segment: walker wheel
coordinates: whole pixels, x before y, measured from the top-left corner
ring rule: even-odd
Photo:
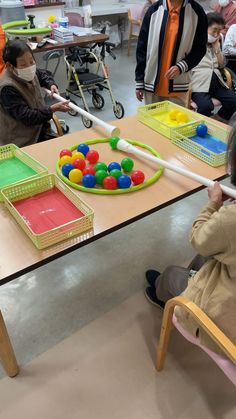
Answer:
[[[93,124],[93,122],[89,119],[84,116],[82,116],[82,120],[83,124],[86,128],[91,128]]]
[[[70,109],[68,112],[69,115],[72,116],[77,116],[78,114],[78,112],[73,109]],[[71,100],[69,101],[77,106],[77,103],[75,101]]]
[[[103,97],[99,93],[95,92],[92,97],[92,102],[95,108],[100,109],[102,109],[104,106],[105,102]]]
[[[124,111],[123,105],[119,102],[116,102],[116,104],[113,108],[114,115],[115,115],[117,119],[119,119],[123,118],[125,112]]]

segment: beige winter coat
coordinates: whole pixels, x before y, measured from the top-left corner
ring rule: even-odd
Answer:
[[[236,204],[220,207],[217,203],[209,202],[207,206],[203,209],[195,221],[191,230],[190,239],[191,243],[198,253],[204,256],[212,256],[189,282],[188,286],[182,294],[197,304],[232,341],[236,346]],[[177,317],[182,324],[191,334],[196,336],[197,330],[199,327],[190,315],[178,307],[175,311]],[[200,329],[199,336],[202,344],[216,352],[220,352],[219,348],[205,332]]]

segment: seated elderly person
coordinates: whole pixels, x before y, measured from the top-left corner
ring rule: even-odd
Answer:
[[[217,13],[207,13],[208,25],[208,37],[207,52],[201,61],[192,71],[192,78],[191,82],[192,88],[192,100],[196,103],[198,112],[209,117],[214,109],[212,98],[216,98],[221,102],[222,106],[214,117],[214,118],[226,123],[228,122],[236,110],[236,95],[227,85],[222,76],[221,71],[224,68],[225,62],[221,47],[221,43],[220,32],[224,25],[224,21],[221,15]]]
[[[236,72],[236,24],[233,24],[229,29],[226,35],[223,48],[224,55],[226,56],[227,62],[227,67],[231,69],[235,74]]]

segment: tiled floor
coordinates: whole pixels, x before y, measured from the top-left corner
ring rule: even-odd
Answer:
[[[188,244],[188,231],[194,218],[207,198],[205,190],[184,200],[47,265],[0,288],[0,306],[9,330],[19,363],[23,366],[21,375],[16,379],[3,378],[0,382],[0,419],[71,418],[88,419],[138,419],[165,418],[195,419],[200,416],[205,419],[232,419],[236,416],[234,389],[219,370],[198,350],[191,347],[175,334],[171,347],[167,369],[161,374],[156,374],[153,364],[155,346],[160,329],[161,313],[148,305],[141,293],[145,285],[144,273],[147,268],[154,267],[161,269],[172,262],[180,264],[190,259],[194,252]],[[118,50],[116,62],[111,61],[111,80],[115,95],[123,103],[127,116],[136,113],[137,102],[134,95],[134,55],[128,58],[125,50]],[[96,113],[105,120],[115,119],[107,97],[105,109]],[[80,118],[68,117],[71,131],[76,131],[83,128]]]

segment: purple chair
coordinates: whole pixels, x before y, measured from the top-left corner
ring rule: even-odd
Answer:
[[[208,354],[234,385],[236,386],[236,347],[202,310],[194,303],[182,296],[180,296],[172,299],[167,302],[164,311],[160,337],[157,353],[157,362],[156,367],[159,372],[163,369],[169,341],[170,333],[173,326],[178,330],[183,337],[193,344],[198,346]],[[181,306],[181,308],[189,313],[199,325],[214,341],[225,355],[220,355],[212,351],[201,344],[198,338],[193,336],[187,331],[186,331],[178,321],[174,313],[175,306]]]
[[[69,21],[69,25],[72,26],[84,27],[84,22],[83,18],[79,13],[73,12],[66,12],[64,13],[65,17],[68,17]]]

